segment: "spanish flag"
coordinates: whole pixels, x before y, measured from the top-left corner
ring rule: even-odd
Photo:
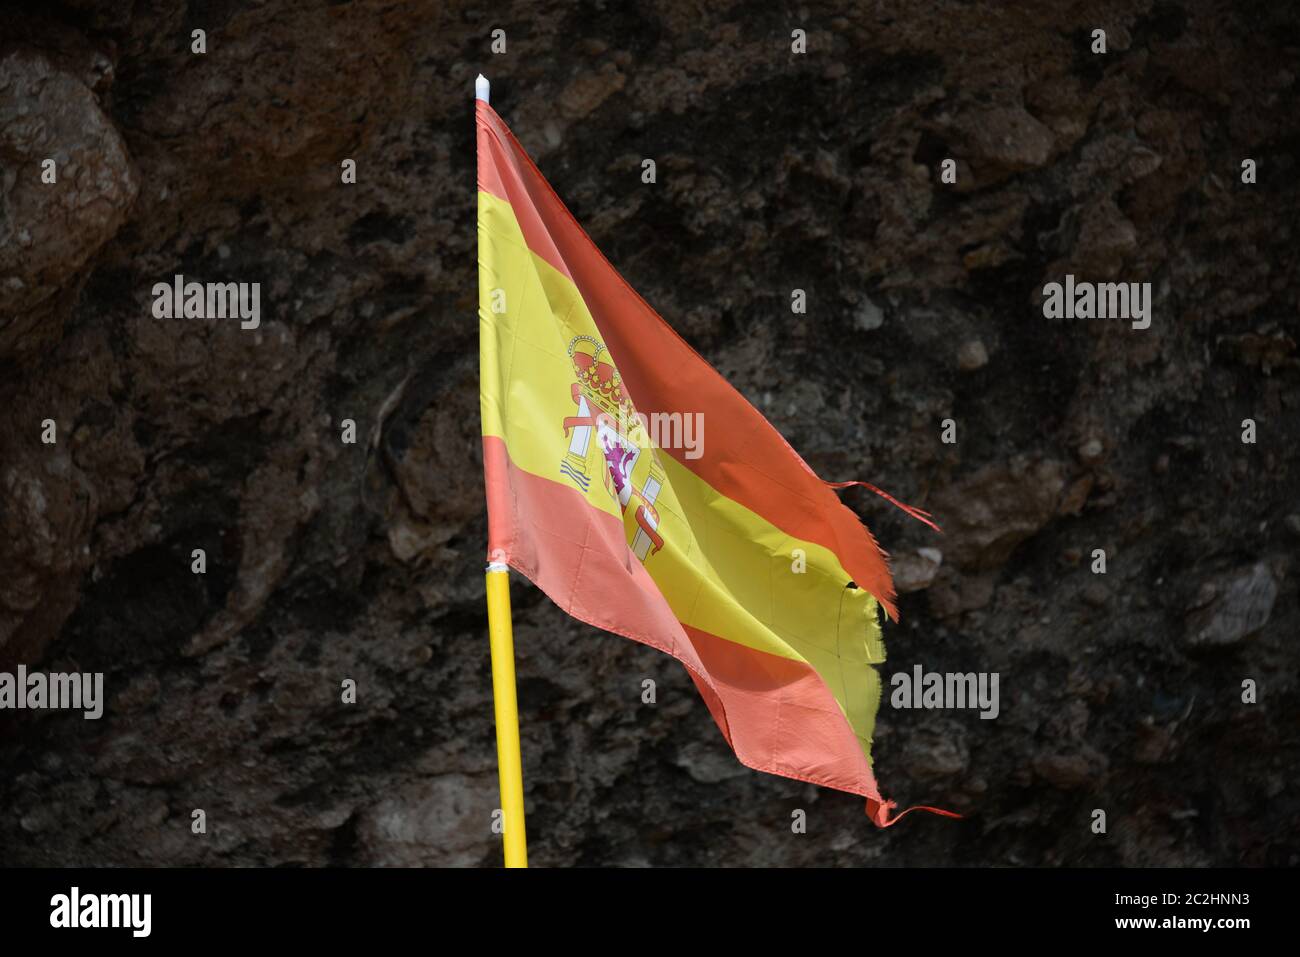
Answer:
[[[887,826],[894,803],[882,798],[872,769],[871,746],[885,656],[878,617],[881,610],[896,619],[891,577],[883,554],[870,533],[836,495],[838,485],[822,481],[773,427],[628,285],[587,236],[494,109],[482,98],[476,100],[481,411],[489,529],[488,560],[524,574],[566,613],[588,624],[659,649],[685,665],[737,759],[754,769],[861,795],[875,824]]]

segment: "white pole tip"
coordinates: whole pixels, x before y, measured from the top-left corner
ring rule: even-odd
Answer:
[[[490,84],[487,78],[480,74],[476,77],[475,86],[475,94],[476,98],[485,102],[490,102]]]

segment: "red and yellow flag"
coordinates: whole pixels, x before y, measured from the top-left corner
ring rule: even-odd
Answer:
[[[481,408],[489,526],[489,561],[507,563],[531,580],[570,616],[669,653],[686,667],[738,759],[750,768],[863,795],[873,820],[884,827],[895,803],[881,798],[872,769],[870,744],[882,686],[877,668],[885,659],[877,609],[896,617],[890,572],[870,532],[760,414],[654,312],[604,258],[488,103],[477,99]]]

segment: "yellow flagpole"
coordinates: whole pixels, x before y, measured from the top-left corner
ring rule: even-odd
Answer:
[[[508,567],[503,564],[491,563],[486,571],[486,590],[488,610],[501,803],[504,817],[503,826],[504,861],[506,867],[527,867],[527,860],[521,755],[518,721]]]

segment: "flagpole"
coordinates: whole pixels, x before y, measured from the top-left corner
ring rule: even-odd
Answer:
[[[521,754],[518,721],[508,567],[500,563],[490,563],[486,573],[486,583],[501,804],[504,817],[503,828],[504,861],[507,868],[527,867],[527,859]]]
[[[527,860],[521,753],[518,719],[508,565],[492,561],[487,567],[485,578],[492,674],[503,832],[504,861],[506,868],[527,868]],[[480,73],[475,80],[475,98],[490,103],[490,83]]]

